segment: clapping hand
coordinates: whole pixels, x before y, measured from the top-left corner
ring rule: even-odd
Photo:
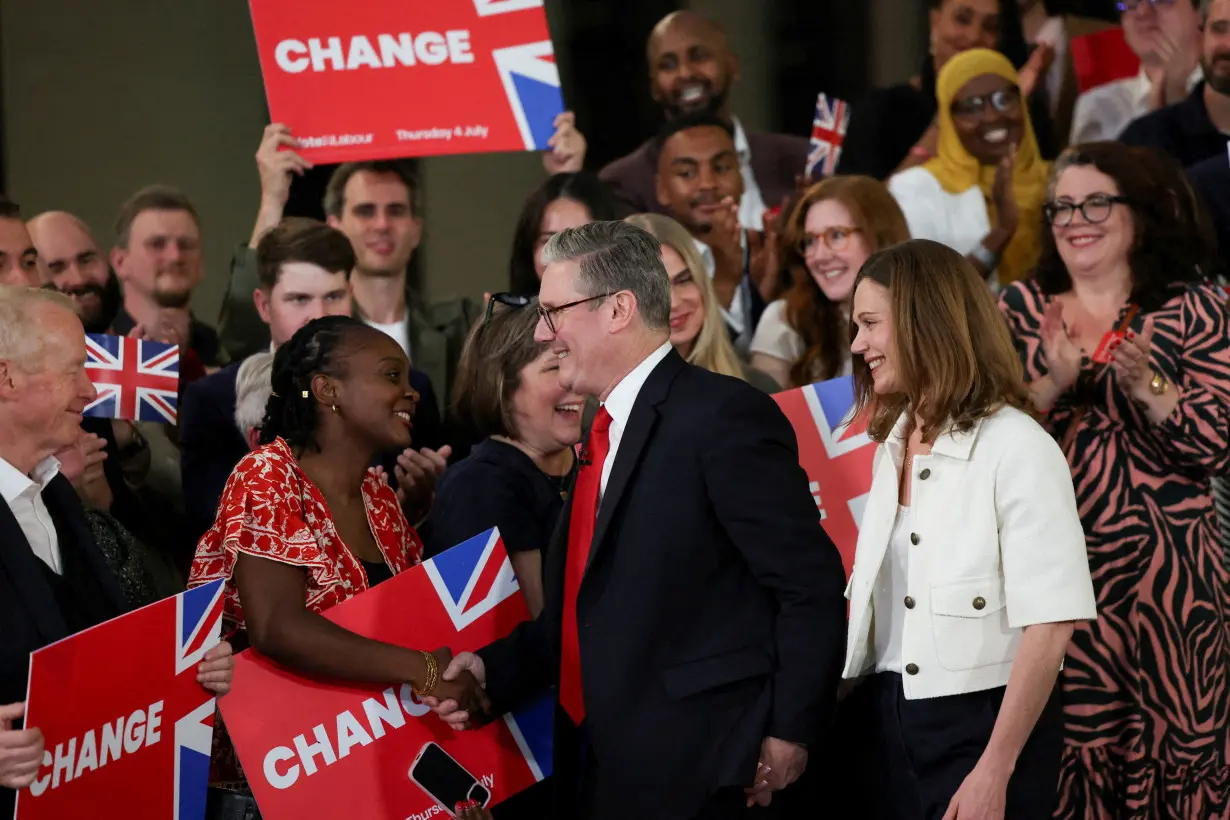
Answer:
[[[1042,349],[1048,372],[1056,391],[1061,394],[1074,384],[1079,376],[1082,362],[1081,349],[1073,342],[1069,329],[1064,325],[1062,306],[1057,300],[1052,300],[1047,306],[1043,314],[1040,329]]]
[[[429,512],[434,496],[434,491],[439,478],[447,467],[447,462],[452,453],[451,447],[446,445],[436,450],[422,448],[417,451],[410,447],[398,456],[394,472],[398,484],[397,495],[407,519],[412,522],[421,521]]]
[[[422,701],[446,723],[456,730],[463,730],[480,725],[482,717],[489,715],[491,707],[485,692],[486,676],[485,667],[481,659],[473,653],[463,652],[447,661],[447,667],[441,675],[441,680],[428,696],[423,697]],[[438,650],[436,654],[439,660],[446,659],[447,650]]]
[[[1120,385],[1132,398],[1143,399],[1150,394],[1150,384],[1153,378],[1153,372],[1150,366],[1150,356],[1154,331],[1153,316],[1145,318],[1141,334],[1128,331],[1126,337],[1112,342],[1110,365],[1115,372]]]
[[[992,199],[996,212],[996,226],[1005,232],[1010,237],[1015,233],[1019,223],[1019,209],[1013,185],[1013,179],[1016,155],[1018,146],[1014,144],[1009,146],[1009,152],[997,165],[992,191]]]
[[[738,216],[738,203],[731,197],[724,197],[721,201],[721,207],[713,212],[710,229],[706,239],[714,255],[715,267],[714,278],[716,284],[725,283],[736,286],[742,281],[744,274],[743,264],[742,229]]]
[[[1054,49],[1049,43],[1041,42],[1036,46],[1026,62],[1019,71],[1019,81],[1018,86],[1022,96],[1026,101],[1032,95],[1042,77],[1049,71],[1055,55]]]

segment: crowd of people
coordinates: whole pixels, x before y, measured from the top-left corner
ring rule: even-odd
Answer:
[[[268,125],[255,154],[262,192],[251,237],[235,251],[216,324],[189,308],[205,273],[199,217],[184,193],[159,183],[123,202],[107,239],[69,212],[27,214],[0,198],[0,815],[43,766],[44,737],[23,720],[30,651],[188,587],[223,580],[225,642],[206,656],[198,680],[222,696],[230,689],[231,652],[251,648],[300,673],[365,683],[405,683],[457,732],[481,725],[552,687],[558,696],[553,777],[499,807],[445,806],[467,820],[843,816],[913,820],[1230,818],[1230,504],[1219,507],[1230,468],[1230,336],[1223,264],[1230,228],[1230,0],[1121,0],[1119,25],[1140,72],[1078,92],[1073,39],[1114,24],[1048,13],[1042,0],[930,0],[930,51],[917,77],[857,99],[835,176],[806,179],[807,139],[747,130],[730,103],[739,65],[719,25],[691,11],[667,15],[648,36],[648,74],[662,130],[595,173],[587,170],[583,123],[564,113],[543,160],[545,178],[511,222],[507,291],[429,303],[408,283],[407,268],[422,238],[424,204],[414,176],[397,160],[346,162],[332,171],[320,220],[285,215],[292,183],[311,168],[285,124]],[[498,527],[533,619],[477,653],[384,644],[331,623],[324,611],[491,527]],[[791,426],[769,394],[847,376],[877,452],[850,577],[822,524]],[[177,425],[81,417],[96,393],[85,373],[84,333],[109,333],[179,345],[181,385]],[[217,720],[208,813],[210,819],[261,816],[222,720]]]

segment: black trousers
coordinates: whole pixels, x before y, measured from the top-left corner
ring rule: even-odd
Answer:
[[[853,692],[845,705],[865,731],[855,746],[860,764],[858,794],[866,796],[863,817],[885,820],[941,820],[949,803],[986,748],[1004,697],[1004,687],[974,693],[906,701],[900,675],[879,672]],[[1062,706],[1056,686],[1018,760],[1008,788],[1006,820],[1050,820],[1056,802],[1063,737]]]

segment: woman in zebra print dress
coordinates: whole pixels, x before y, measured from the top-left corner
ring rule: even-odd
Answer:
[[[1096,143],[1069,150],[1056,165],[1048,204],[1043,257],[1034,279],[1007,287],[1000,300],[1023,360],[1036,407],[1070,461],[1098,602],[1098,620],[1077,625],[1062,677],[1066,735],[1057,817],[1199,820],[1230,817],[1230,628],[1230,578],[1219,542],[1209,476],[1225,474],[1230,457],[1230,340],[1224,300],[1203,278],[1208,248],[1200,210],[1177,167],[1168,158],[1118,144]]]

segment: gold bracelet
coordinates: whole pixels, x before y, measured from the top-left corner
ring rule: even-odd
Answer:
[[[422,651],[426,667],[426,678],[421,688],[416,688],[412,686],[413,693],[420,698],[430,694],[438,681],[438,676],[439,670],[438,663],[434,655],[426,651]]]

